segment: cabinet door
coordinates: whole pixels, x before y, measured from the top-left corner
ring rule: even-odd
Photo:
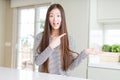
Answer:
[[[98,6],[98,11],[96,12],[98,12],[97,16],[98,14],[98,19],[116,19],[114,20],[119,19],[120,19],[120,0],[98,0],[97,4],[98,2],[97,8]]]
[[[120,70],[114,69],[109,69],[101,68],[89,67],[88,70],[88,79],[95,80],[120,80]]]

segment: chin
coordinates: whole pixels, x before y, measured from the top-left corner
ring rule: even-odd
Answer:
[[[54,30],[57,30],[61,27],[54,27]]]

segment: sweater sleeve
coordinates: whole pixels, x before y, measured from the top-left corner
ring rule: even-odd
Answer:
[[[69,69],[72,70],[80,64],[82,60],[86,58],[86,57],[89,55],[84,52],[86,51],[82,51],[74,60],[72,64],[70,65]]]
[[[39,55],[39,52],[37,50],[38,45],[40,44],[42,36],[42,33],[39,33],[35,38],[33,52],[33,57],[35,64],[40,65],[42,65],[48,58],[52,53],[53,51],[49,45],[42,53],[41,51]]]

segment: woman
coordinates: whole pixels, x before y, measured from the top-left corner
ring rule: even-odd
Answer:
[[[59,4],[52,4],[48,9],[46,16],[45,24],[44,28],[44,32],[38,34],[35,39],[34,52],[34,61],[38,66],[39,64],[39,71],[42,72],[50,73],[54,74],[63,75],[69,75],[69,71],[70,71],[80,64],[81,60],[87,57],[88,53],[96,53],[92,51],[96,51],[93,49],[87,49],[83,51],[79,54],[71,50],[74,50],[73,42],[72,37],[68,36],[66,25],[65,15],[63,7]],[[77,57],[73,56],[77,54]]]

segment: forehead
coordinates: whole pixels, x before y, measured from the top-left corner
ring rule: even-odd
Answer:
[[[60,10],[57,8],[55,8],[51,10],[50,13],[51,14],[61,14]]]

